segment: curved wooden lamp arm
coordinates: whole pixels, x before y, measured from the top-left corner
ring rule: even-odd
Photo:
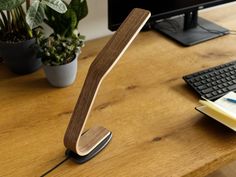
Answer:
[[[100,85],[102,81],[108,73],[114,66],[125,51],[146,22],[150,16],[150,12],[142,9],[134,9],[129,15],[106,45],[98,55],[93,62],[90,67],[82,89],[78,100],[75,107],[64,137],[64,143],[65,147],[77,154],[81,156],[84,156],[88,154],[101,142],[110,134],[110,131],[105,128],[101,127],[96,127],[90,129],[82,135],[83,130],[92,107],[95,98]]]

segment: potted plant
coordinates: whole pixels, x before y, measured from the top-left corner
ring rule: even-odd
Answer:
[[[36,41],[35,37],[36,37],[33,29],[39,26],[40,23],[42,23],[45,17],[45,8],[49,7],[54,10],[60,13],[65,13],[67,9],[63,1],[59,0],[35,0],[30,3],[30,0],[6,0],[0,2],[0,57],[4,59],[4,63],[14,72],[20,74],[25,74],[33,72],[37,70],[41,65],[41,60],[37,58],[37,48],[35,48]],[[25,7],[26,11],[24,11],[23,4]]]
[[[84,18],[88,13],[88,9],[86,0],[72,0],[67,6],[67,12],[63,14],[56,12],[49,8],[45,9],[46,18],[45,23],[52,28],[53,32],[50,36],[46,38],[44,37],[37,40],[40,49],[39,53],[42,59],[43,66],[45,74],[48,80],[53,86],[58,87],[65,87],[71,85],[74,81],[76,77],[77,71],[77,58],[80,52],[81,47],[83,47],[84,43],[84,36],[80,35],[77,28],[80,20]]]

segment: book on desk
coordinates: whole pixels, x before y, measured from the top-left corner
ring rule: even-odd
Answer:
[[[206,99],[204,100],[200,100],[200,102],[202,105],[203,106],[196,107],[196,110],[214,119],[230,128],[235,131],[236,131],[236,93],[234,92],[230,92],[228,93],[222,97],[221,97],[215,101],[214,102]]]

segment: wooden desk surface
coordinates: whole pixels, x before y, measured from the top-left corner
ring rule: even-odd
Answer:
[[[72,176],[89,177],[112,176],[147,177],[158,176],[162,177],[189,176],[203,176],[228,162],[236,159],[236,136],[234,132],[213,120],[206,117],[194,110],[199,98],[193,91],[188,88],[183,80],[182,76],[196,71],[236,59],[236,35],[229,35],[194,46],[187,48],[181,46],[155,32],[144,32],[139,35],[113,70],[104,81],[100,89],[87,126],[102,125],[113,132],[113,139],[106,149],[88,163],[81,165],[68,161],[50,174],[52,176]],[[80,57],[78,75],[77,79],[73,86],[61,89],[51,87],[47,82],[41,70],[30,75],[19,76],[12,74],[5,66],[0,65],[0,145],[1,156],[0,161],[0,176],[39,176],[64,159],[63,137],[71,114],[81,89],[89,65],[110,37],[106,37],[101,39],[88,42]],[[200,13],[203,16],[230,29],[236,29],[236,5],[231,5]]]

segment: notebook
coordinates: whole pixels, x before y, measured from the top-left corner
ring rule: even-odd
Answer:
[[[234,92],[229,92],[227,94],[213,102],[214,101],[207,100],[207,99],[199,101],[202,106],[196,107],[196,111],[197,110],[202,113],[205,114],[210,117],[225,125],[235,131],[236,131],[236,93]]]

